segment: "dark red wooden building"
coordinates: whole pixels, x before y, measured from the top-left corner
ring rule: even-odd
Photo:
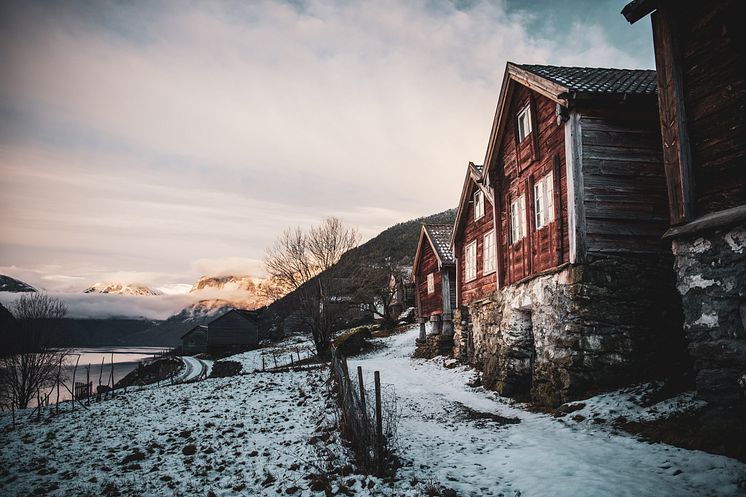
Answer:
[[[496,290],[496,234],[494,228],[493,192],[482,180],[482,166],[470,162],[467,167],[451,240],[451,245],[457,260],[456,297],[458,305],[464,305],[486,297]]]
[[[671,337],[678,323],[671,253],[661,238],[667,228],[667,196],[658,123],[655,71],[507,64],[483,169],[470,167],[454,232],[454,244],[459,262],[459,310],[456,316],[456,353],[482,369],[485,384],[507,395],[532,398],[538,402],[553,404],[654,373],[666,360],[655,362],[664,342],[672,348]],[[476,279],[467,278],[464,258],[470,257],[463,247],[477,239],[477,259],[483,253],[478,244],[493,229],[491,220],[496,219],[494,273],[485,272],[477,260]],[[482,192],[488,206],[485,210],[486,226],[475,221],[470,192]],[[479,290],[471,289],[466,281],[477,281]]]
[[[453,335],[452,315],[456,305],[455,300],[456,291],[455,282],[455,260],[450,245],[450,239],[453,226],[429,224],[422,226],[413,265],[413,273],[416,292],[416,300],[417,312],[421,328],[421,338],[424,338],[426,322],[430,321],[432,334]]]
[[[670,228],[665,237],[671,241],[676,261],[677,285],[681,295],[684,313],[684,327],[695,362],[698,394],[708,400],[725,403],[746,401],[746,218],[746,32],[742,23],[746,17],[746,5],[742,0],[696,1],[638,0],[627,5],[621,13],[632,23],[651,14],[656,63],[661,134],[664,147],[664,162],[668,189]]]

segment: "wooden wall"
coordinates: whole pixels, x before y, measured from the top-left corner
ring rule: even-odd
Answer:
[[[723,0],[718,2],[688,2],[685,8],[661,6],[653,15],[653,24],[661,115],[660,125],[665,144],[665,162],[669,185],[671,224],[678,224],[689,221],[706,214],[746,204],[746,50],[746,32],[743,28],[743,0]]]
[[[258,327],[257,323],[248,320],[236,312],[230,312],[213,321],[208,324],[208,347],[221,346],[254,345],[258,344]]]
[[[499,201],[498,206],[500,232],[498,238],[498,254],[501,271],[501,285],[508,285],[534,274],[560,265],[569,261],[569,242],[567,226],[567,177],[565,163],[564,128],[556,123],[556,106],[555,102],[517,83],[513,90],[506,118],[508,122],[501,142],[498,147],[496,189]],[[555,221],[537,231],[535,225],[533,184],[550,172],[554,171],[555,209]],[[522,194],[526,194],[527,237],[511,245],[510,202]],[[516,116],[530,100],[532,107],[532,134],[520,144],[516,144]]]
[[[443,312],[442,297],[442,277],[438,269],[438,264],[436,256],[431,246],[426,237],[423,237],[418,264],[415,275],[419,306],[418,312],[420,317],[428,317],[433,314],[439,314]],[[427,286],[427,274],[434,273],[435,292],[428,295]]]
[[[640,103],[614,104],[601,107],[579,108],[582,151],[583,197],[586,237],[584,245],[588,253],[617,252],[670,253],[670,245],[660,240],[668,226],[668,200],[656,97],[652,96]]]
[[[485,297],[496,290],[496,272],[484,276],[483,272],[483,236],[493,229],[493,206],[485,194],[484,199],[485,215],[477,221],[474,220],[474,207],[473,200],[474,184],[469,192],[470,200],[465,210],[465,221],[456,246],[456,253],[458,261],[459,306]],[[477,239],[477,276],[473,281],[465,282],[465,246]]]
[[[191,354],[205,352],[207,348],[207,328],[202,328],[193,331],[188,335],[182,339],[182,352],[185,354]]]

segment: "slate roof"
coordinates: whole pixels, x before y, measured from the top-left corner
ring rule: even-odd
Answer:
[[[443,264],[455,264],[455,258],[451,249],[450,239],[453,226],[448,224],[426,224],[424,227],[439,257]]]
[[[571,91],[596,94],[656,94],[656,70],[640,70],[580,67],[566,67],[543,65],[519,65],[517,66],[536,75],[547,79],[567,88]]]

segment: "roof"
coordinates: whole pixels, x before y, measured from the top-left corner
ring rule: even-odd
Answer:
[[[450,241],[451,233],[453,229],[453,225],[447,224],[429,224],[424,226],[424,228],[438,257],[441,261],[443,265],[448,265],[455,264],[455,258],[450,246]]]
[[[207,331],[207,326],[203,325],[196,325],[190,329],[183,335],[179,338],[181,339],[185,338],[193,333],[198,330],[202,330]]]
[[[621,12],[631,25],[657,8],[661,1],[656,0],[634,0],[626,5]],[[676,8],[681,8],[681,5],[677,5]]]
[[[449,243],[453,247],[458,237],[459,231],[463,225],[466,219],[465,214],[472,195],[473,188],[480,188],[484,194],[484,198],[493,205],[494,199],[491,193],[491,189],[484,187],[484,179],[483,175],[484,169],[484,165],[477,165],[469,161],[456,214],[454,225]]]
[[[517,66],[564,87],[570,92],[597,94],[656,94],[656,70],[573,67],[567,67],[544,65],[519,65]]]
[[[448,224],[423,224],[421,228],[413,263],[412,273],[413,277],[417,273],[417,269],[420,259],[421,251],[425,240],[431,246],[438,262],[439,271],[443,266],[454,266],[456,261],[454,256],[450,248],[450,238],[453,226]]]
[[[606,105],[615,104],[620,100],[624,101],[629,97],[636,99],[655,99],[657,88],[656,74],[654,70],[575,67],[567,67],[546,65],[520,64],[507,62],[485,158],[485,175],[492,166],[494,154],[509,118],[506,114],[509,108],[513,90],[516,84],[524,86],[535,92],[552,100],[562,107],[571,108],[577,102],[583,100],[597,101]]]

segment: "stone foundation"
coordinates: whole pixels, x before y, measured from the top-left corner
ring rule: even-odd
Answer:
[[[447,356],[451,355],[453,348],[453,336],[449,335],[440,334],[438,335],[427,335],[424,339],[418,338],[416,341],[416,348],[413,357],[418,358],[425,358],[430,359],[442,355]]]
[[[641,379],[684,368],[686,354],[681,329],[681,315],[669,256],[609,256],[572,266],[501,289],[489,299],[469,304],[455,312],[454,355],[482,370],[483,384],[506,396],[547,405],[555,405]]]
[[[745,401],[746,374],[746,223],[728,229],[677,239],[672,242],[678,289],[681,295],[684,312],[684,328],[690,351],[695,361],[697,392],[700,397],[713,403],[731,404]]]

